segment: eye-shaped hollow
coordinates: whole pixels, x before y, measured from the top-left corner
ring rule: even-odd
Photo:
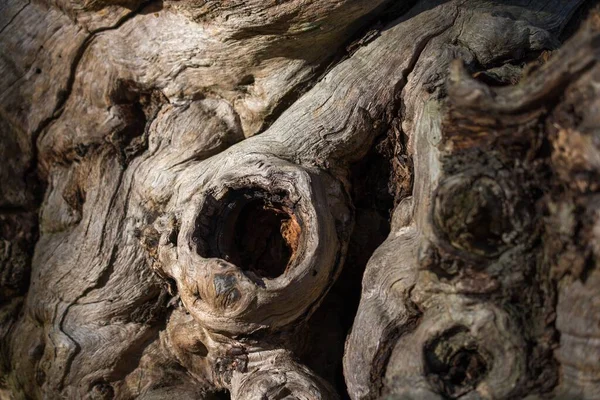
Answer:
[[[276,278],[282,275],[298,255],[298,250],[303,241],[302,220],[287,192],[281,191],[272,193],[262,188],[229,189],[220,201],[211,196],[206,198],[204,207],[198,215],[193,240],[196,244],[198,254],[205,258],[221,258],[239,267],[246,275],[255,280]],[[214,216],[208,220],[208,226],[203,224],[206,215]]]
[[[395,344],[386,367],[385,384],[393,394],[403,394],[420,398],[430,398],[433,394],[448,398],[510,398],[519,394],[526,379],[527,371],[525,343],[518,331],[518,327],[504,310],[491,305],[473,306],[468,300],[461,304],[459,297],[454,297],[459,304],[449,305],[440,303],[424,313],[416,330],[400,337]]]
[[[512,184],[504,179],[496,179],[474,173],[466,172],[452,176],[441,183],[436,192],[433,213],[433,224],[440,238],[455,248],[479,256],[493,257],[505,250],[509,245],[513,244],[523,230],[523,225],[528,221],[528,206],[525,202],[520,200],[522,196],[517,191],[512,189]]]
[[[200,190],[183,214],[177,245],[176,268],[170,268],[177,283],[183,303],[195,318],[211,329],[232,333],[242,333],[264,328],[275,329],[286,325],[300,317],[307,317],[316,307],[336,277],[342,262],[342,248],[347,242],[350,231],[350,213],[344,199],[342,186],[327,175],[305,170],[298,166],[275,158],[267,160],[263,157],[258,160],[246,160],[244,166],[225,171]],[[332,197],[339,202],[331,204]]]

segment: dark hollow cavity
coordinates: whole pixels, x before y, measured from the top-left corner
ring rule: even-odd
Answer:
[[[291,261],[297,248],[301,232],[300,226],[285,192],[270,193],[260,189],[232,189],[220,200],[210,199],[196,220],[196,229],[193,240],[198,244],[198,253],[204,257],[218,257],[233,263],[252,277],[274,279],[283,274]]]
[[[463,330],[452,330],[441,336],[425,347],[425,363],[427,378],[440,393],[450,398],[457,398],[474,389],[488,373],[488,363],[487,359],[478,347],[475,339]]]

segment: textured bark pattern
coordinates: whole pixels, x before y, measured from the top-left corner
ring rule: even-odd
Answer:
[[[272,399],[479,398],[600,398],[600,272],[599,149],[600,13],[593,11],[580,27],[592,1],[299,1],[7,1],[0,5],[0,155],[4,161],[0,171],[0,398],[166,399]]]

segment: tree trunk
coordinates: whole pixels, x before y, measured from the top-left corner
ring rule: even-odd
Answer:
[[[4,162],[0,169],[0,398],[147,399],[361,399],[394,398],[427,399],[600,398],[600,14],[591,1],[377,0],[278,1],[6,0],[0,7],[0,153]]]

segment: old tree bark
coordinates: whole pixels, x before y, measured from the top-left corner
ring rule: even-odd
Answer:
[[[429,399],[600,398],[600,12],[585,0],[439,1],[342,0],[220,1],[194,0],[3,0],[0,7],[0,395],[1,399],[285,399]]]

